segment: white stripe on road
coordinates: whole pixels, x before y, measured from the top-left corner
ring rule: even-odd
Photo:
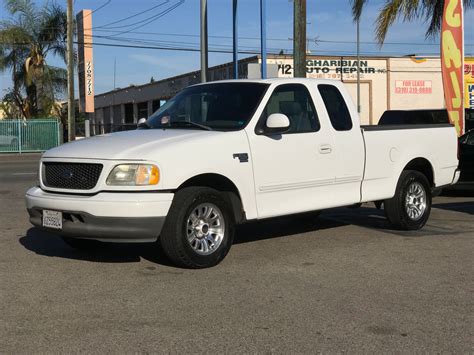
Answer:
[[[38,173],[35,172],[31,172],[33,173],[13,173],[10,175],[34,175]]]

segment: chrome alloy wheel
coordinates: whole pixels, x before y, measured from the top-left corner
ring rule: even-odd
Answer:
[[[415,181],[410,184],[407,189],[407,193],[405,199],[405,208],[409,218],[414,221],[418,220],[423,216],[427,206],[426,201],[426,192],[424,188],[420,183]]]
[[[197,254],[204,255],[209,255],[219,248],[224,238],[225,232],[225,222],[223,214],[219,208],[215,205],[210,203],[203,203],[193,209],[187,219],[186,228],[188,241],[190,245]]]

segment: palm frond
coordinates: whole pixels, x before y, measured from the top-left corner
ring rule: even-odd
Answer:
[[[51,87],[53,92],[53,96],[63,93],[67,90],[67,70],[63,68],[45,65],[43,75],[43,80],[46,85]]]
[[[363,9],[368,1],[369,0],[352,0],[352,12],[354,21],[355,21],[359,20],[362,14]]]
[[[39,27],[39,31],[38,40],[42,42],[53,43],[57,46],[59,43],[63,43],[66,39],[67,33],[67,17],[65,12],[63,8],[56,4],[50,4],[49,6],[45,6],[41,11],[41,23]]]
[[[376,24],[375,37],[381,46],[384,42],[389,29],[397,19],[401,19],[404,21],[412,21],[416,19],[422,19],[427,23],[426,38],[432,38],[438,34],[441,27],[444,5],[445,0],[386,0],[376,20]],[[363,10],[369,0],[351,0],[352,6],[352,14],[355,21],[361,18]],[[466,10],[474,8],[474,0],[463,0],[464,8]]]

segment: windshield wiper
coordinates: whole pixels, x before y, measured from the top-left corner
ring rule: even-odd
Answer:
[[[172,121],[167,124],[170,126],[171,126],[175,124],[178,125],[187,125],[197,127],[201,129],[210,131],[214,130],[211,127],[200,124],[190,121],[185,121],[180,120],[176,121]]]

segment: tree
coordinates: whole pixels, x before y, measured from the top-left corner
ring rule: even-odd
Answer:
[[[424,19],[428,26],[426,33],[426,38],[431,38],[440,32],[443,14],[445,0],[387,0],[381,10],[376,22],[376,38],[379,43],[383,44],[387,34],[389,27],[393,24],[396,19],[401,18],[405,21],[411,21],[415,19]],[[369,0],[351,0],[352,6],[352,11],[354,20],[358,20],[362,13],[364,7]],[[474,0],[463,0],[465,9],[474,8]]]
[[[31,118],[49,114],[57,96],[65,91],[67,87],[67,73],[65,69],[48,65],[46,59],[48,55],[56,55],[66,61],[66,12],[57,4],[48,2],[41,8],[37,7],[32,0],[5,0],[5,8],[12,15],[9,20],[0,21],[0,72],[11,71],[13,87],[9,89],[4,99],[12,104],[16,105],[23,118]]]

